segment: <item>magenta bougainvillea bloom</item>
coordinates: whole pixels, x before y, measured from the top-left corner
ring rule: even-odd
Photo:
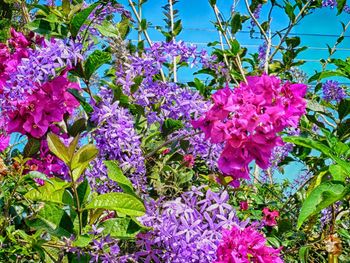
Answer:
[[[5,150],[8,146],[10,141],[10,136],[7,136],[3,134],[0,134],[0,152]]]
[[[279,263],[283,263],[283,261],[280,257],[280,249],[273,248],[266,245],[266,238],[252,226],[247,227],[243,228],[237,225],[233,225],[230,230],[223,230],[223,236],[222,240],[217,249],[217,259],[214,263]]]
[[[241,210],[244,210],[242,211],[248,210],[248,208],[249,206],[247,201],[241,201],[239,205]]]
[[[62,121],[65,113],[71,114],[74,109],[79,105],[78,101],[67,91],[69,88],[74,89],[79,89],[79,85],[77,83],[73,83],[68,80],[65,74],[43,84],[42,86],[38,86],[36,91],[27,97],[26,101],[20,105],[18,105],[16,110],[9,112],[9,122],[7,131],[10,133],[13,132],[18,132],[30,135],[36,138],[40,138],[45,134],[52,123]]]
[[[188,154],[183,157],[183,161],[185,166],[191,168],[194,166],[195,160],[193,155],[192,154]]]
[[[264,215],[263,220],[265,224],[265,225],[269,226],[273,226],[277,225],[276,218],[279,217],[279,212],[275,210],[271,211],[269,208],[265,207],[262,211]]]
[[[232,177],[234,184],[238,185],[236,180],[242,178],[249,179],[249,170],[248,166],[251,161],[255,160],[256,164],[264,169],[268,168],[270,164],[269,160],[273,149],[277,146],[282,146],[283,142],[281,138],[277,133],[281,132],[287,127],[297,127],[300,118],[305,112],[306,102],[303,98],[306,92],[307,86],[302,84],[281,83],[280,79],[274,76],[262,75],[262,76],[247,77],[247,83],[241,83],[240,86],[232,90],[228,87],[218,91],[212,96],[213,104],[210,109],[205,115],[192,122],[193,128],[200,128],[204,133],[206,139],[210,139],[211,143],[224,143],[225,145],[218,162],[218,166],[223,173]]]

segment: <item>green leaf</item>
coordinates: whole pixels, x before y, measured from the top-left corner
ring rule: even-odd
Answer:
[[[84,209],[97,209],[101,208],[102,209],[113,210],[121,213],[126,215],[138,217],[144,215],[146,210],[143,203],[139,199],[134,196],[124,193],[118,193],[110,193],[99,195],[93,198],[91,202]]]
[[[69,145],[67,150],[70,161],[72,159],[77,146],[79,140],[79,136],[76,136],[71,142]]]
[[[335,181],[327,181],[322,183],[315,188],[313,190],[305,200],[303,203],[298,219],[297,227],[300,228],[303,223],[311,216],[315,215],[325,208],[337,201],[340,200],[350,193],[350,187],[346,187],[342,183]]]
[[[84,9],[76,14],[73,18],[70,25],[70,31],[72,36],[75,37],[76,37],[81,27],[85,22],[91,13],[99,4],[99,2],[97,2]]]
[[[231,22],[231,33],[234,34],[238,32],[238,31],[242,29],[241,15],[239,13],[235,13],[235,14],[232,19]]]
[[[294,23],[294,19],[295,20],[294,7],[288,2],[286,2],[285,11],[285,12],[288,16],[291,22],[292,20]]]
[[[309,79],[308,81],[309,83],[317,80],[321,80],[325,78],[333,77],[338,76],[342,77],[346,77],[348,76],[344,73],[340,71],[324,71],[317,73],[310,78]]]
[[[345,6],[346,2],[346,0],[337,0],[337,5],[336,5],[337,7],[337,11],[338,9],[337,15],[341,14]]]
[[[49,133],[47,136],[48,148],[49,146],[50,151],[56,155],[56,156],[67,164],[71,161],[70,160],[68,153],[68,150],[66,146],[62,143],[58,136],[52,133]]]
[[[111,58],[111,54],[107,52],[104,52],[99,50],[95,50],[87,59],[84,65],[85,72],[85,76],[86,80],[89,80],[94,72],[104,64],[110,62]]]
[[[70,237],[73,233],[73,226],[71,221],[65,210],[54,204],[46,203],[44,207],[39,212],[36,216],[34,220],[26,220],[26,224],[31,227],[37,229],[43,229],[52,235],[59,237],[64,237],[62,236]]]
[[[339,104],[338,108],[338,112],[340,121],[344,119],[350,112],[350,99],[343,99]]]
[[[132,183],[130,181],[123,173],[123,172],[116,161],[104,161],[105,166],[106,165],[108,173],[108,177],[112,180],[118,183],[118,185],[122,188],[124,192],[130,194],[135,195]]]
[[[295,144],[298,145],[310,148],[315,149],[321,152],[330,157],[332,156],[331,149],[327,146],[319,142],[313,140],[309,138],[300,137],[294,136],[287,136],[289,137],[285,137],[282,139],[286,142],[290,142]]]
[[[71,171],[72,169],[73,179],[77,180],[81,175],[87,167],[92,160],[97,156],[98,152],[98,150],[95,145],[91,144],[86,144],[88,145],[85,145],[76,152],[73,157],[70,166]]]
[[[331,174],[334,181],[339,181],[344,182],[349,175],[346,170],[342,168],[343,167],[338,164],[337,164],[330,165],[328,169]]]
[[[23,177],[23,180],[30,179],[40,179],[49,183],[52,183],[47,177],[46,175],[40,172],[36,171],[31,171]]]
[[[165,120],[162,126],[162,133],[165,137],[166,136],[177,130],[181,129],[183,126],[183,125],[182,121],[178,120],[175,120],[170,118]]]
[[[73,245],[77,247],[84,248],[88,246],[93,239],[94,238],[88,235],[81,235],[79,236],[78,236],[76,240],[73,243]]]
[[[300,248],[299,251],[299,258],[301,263],[307,263],[308,261],[308,256],[310,248],[309,246],[304,246]]]
[[[125,239],[135,238],[135,237],[138,233],[144,229],[148,229],[147,228],[142,226],[131,218],[127,217],[123,217],[125,218],[115,218],[104,221],[102,224],[98,225],[104,228],[103,233],[107,235],[108,233],[112,238]]]
[[[68,127],[68,131],[69,135],[70,135],[74,137],[83,132],[86,128],[86,120],[85,118],[81,118],[77,120],[72,125]]]
[[[80,205],[83,206],[86,202],[87,201],[89,196],[90,196],[91,190],[90,185],[86,177],[83,182],[79,184],[78,188],[77,186],[77,191]]]
[[[35,201],[50,202],[62,204],[66,204],[73,205],[73,200],[72,196],[67,190],[71,183],[63,181],[58,178],[50,179],[51,183],[46,183],[42,186],[31,190],[25,194],[25,197],[31,200]]]
[[[29,139],[23,151],[23,155],[25,158],[30,157],[37,153],[39,151],[41,144],[39,140],[34,138],[29,138]]]
[[[68,92],[74,96],[79,102],[80,104],[83,108],[86,113],[89,114],[93,112],[93,110],[92,106],[88,103],[87,103],[85,98],[82,96],[81,95],[78,90],[74,89],[68,89]]]

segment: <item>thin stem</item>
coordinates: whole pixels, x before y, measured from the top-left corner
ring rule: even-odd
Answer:
[[[220,17],[220,15],[218,7],[215,5],[212,6],[212,7],[216,17],[217,22],[219,26],[219,29],[223,35],[228,46],[231,50],[231,44],[227,36],[226,31],[223,27]],[[236,62],[236,64],[242,76],[243,80],[247,83],[247,82],[244,71],[242,67],[242,63],[239,54],[237,54],[235,58]]]
[[[166,141],[155,149],[146,155],[145,158],[148,158],[152,156],[158,151],[165,146],[175,141],[180,140],[197,135],[203,132],[201,131],[199,131],[192,134],[185,135],[181,135],[170,139]]]
[[[132,0],[128,0],[129,3],[136,18],[139,24],[141,24],[142,21],[141,18],[138,13]],[[141,28],[143,33],[145,37],[147,42],[148,42],[149,46],[152,46],[152,42],[148,34],[146,29]],[[166,82],[166,79],[164,73],[162,69],[160,69],[160,72],[163,82]]]
[[[330,53],[327,59],[326,58],[326,62],[322,65],[322,71],[325,71],[326,67],[328,64],[331,57],[335,52],[337,47],[340,43],[341,42],[336,41],[330,52]],[[342,37],[344,37],[345,34],[350,24],[350,20],[343,29],[343,30],[338,39]]]
[[[271,29],[269,29],[269,35],[267,43],[266,42],[267,47],[266,51],[265,58],[264,70],[267,75],[268,73],[269,59],[269,55],[271,48]]]
[[[271,55],[269,61],[273,60],[272,59],[276,54],[292,29],[299,21],[298,21],[300,17],[304,14],[304,12],[312,1],[313,0],[310,0],[304,5],[298,14],[295,18],[289,25],[286,32],[282,38],[281,39],[279,43],[275,48],[274,52]]]
[[[74,179],[74,177],[72,171],[70,171],[70,175],[72,180],[72,188],[74,196],[76,200],[77,208],[76,210],[78,215],[79,227],[79,235],[83,234],[82,233],[82,227],[83,229],[82,222],[82,216],[79,197],[78,195],[76,183]]]
[[[138,14],[141,20],[142,20],[142,0],[138,0]],[[140,42],[142,39],[142,32],[141,23],[138,23],[138,41]]]
[[[172,41],[175,41],[174,30],[174,17],[173,4],[173,0],[169,0],[169,6],[170,22],[171,28],[170,28],[172,35]],[[173,78],[174,82],[177,82],[177,68],[176,57],[174,57],[173,60]]]
[[[248,0],[245,0],[245,4],[249,14],[251,18],[257,26],[259,28],[260,32],[263,36],[266,42],[268,43],[269,41],[269,39],[265,31],[262,27],[261,25],[256,18],[251,10],[249,5]]]

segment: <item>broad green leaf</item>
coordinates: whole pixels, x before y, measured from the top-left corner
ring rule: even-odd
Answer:
[[[76,136],[71,142],[68,147],[67,151],[68,153],[69,159],[72,160],[73,156],[77,146],[79,140],[79,136]]]
[[[122,218],[115,218],[104,221],[103,223],[98,226],[100,226],[104,228],[103,233],[107,235],[108,233],[111,237],[115,238],[122,239],[127,239],[134,238],[141,230],[146,229],[148,229],[146,227],[142,227],[139,223],[135,222],[132,218],[126,217]]]
[[[86,122],[87,122],[85,118],[81,118],[79,119],[73,123],[73,125],[68,127],[68,133],[72,136],[74,137],[83,132],[86,128]]]
[[[346,178],[350,176],[350,174],[338,164],[334,164],[329,166],[329,171],[331,174],[334,181],[339,181],[343,182],[347,179]]]
[[[76,240],[73,243],[73,245],[77,247],[84,248],[88,246],[93,239],[94,238],[88,235],[81,235],[79,236],[78,236]]]
[[[101,208],[102,209],[113,210],[121,213],[126,215],[138,217],[143,216],[145,212],[145,208],[143,203],[139,199],[134,196],[124,193],[109,193],[105,194],[99,195],[93,198],[89,204],[84,209],[97,209]]]
[[[346,2],[346,0],[338,0],[336,1],[337,3],[337,11],[338,9],[337,15],[341,14],[345,6]]]
[[[325,78],[334,77],[336,76],[347,77],[347,75],[340,71],[323,71],[319,73],[317,73],[311,77],[308,81],[309,83],[317,80],[321,80]]]
[[[78,90],[74,89],[68,89],[68,92],[74,96],[79,102],[81,106],[82,106],[84,110],[88,115],[93,112],[93,110],[92,106],[88,103],[87,103],[85,98],[80,94]]]
[[[99,2],[97,2],[84,9],[76,14],[73,18],[70,25],[70,31],[72,36],[75,37],[76,37],[80,29],[87,19],[92,12],[99,4]]]
[[[45,207],[41,209],[37,215],[34,220],[26,220],[27,225],[36,229],[43,229],[55,236],[60,237],[65,236],[70,237],[73,233],[73,228],[72,223],[69,218],[65,210],[55,204],[45,203]]]
[[[236,34],[238,31],[242,29],[242,25],[241,16],[239,13],[235,13],[231,21],[231,32],[232,34]]]
[[[72,171],[74,181],[75,180],[77,180],[81,175],[87,167],[92,160],[97,156],[98,152],[98,150],[95,145],[91,144],[87,144],[81,148],[74,154],[70,167]]]
[[[178,120],[175,120],[170,118],[165,120],[162,126],[162,132],[164,136],[166,136],[177,130],[181,129],[183,126],[183,125],[182,121]]]
[[[83,206],[85,204],[88,199],[89,195],[90,195],[91,191],[90,185],[87,179],[85,178],[83,182],[79,184],[78,188],[77,186],[77,191],[80,204],[80,206]]]
[[[66,204],[73,205],[73,199],[71,195],[67,190],[67,189],[70,185],[70,183],[68,182],[63,181],[57,178],[50,179],[51,183],[46,183],[42,186],[38,187],[37,189],[33,189],[26,193],[25,196],[27,198],[34,201],[50,202],[62,204]]]
[[[304,246],[300,248],[299,251],[299,258],[301,263],[307,263],[308,261],[308,256],[310,248],[309,246]]]
[[[87,59],[84,66],[85,72],[85,77],[88,81],[89,80],[93,73],[97,71],[96,70],[104,64],[110,62],[111,58],[111,54],[107,52],[104,52],[99,50],[95,50]]]
[[[341,120],[345,118],[343,117],[346,117],[350,112],[350,99],[346,99],[342,100],[339,104],[338,111],[340,121]]]
[[[118,185],[122,188],[124,192],[130,194],[135,195],[132,183],[130,181],[123,173],[123,172],[116,161],[104,161],[105,166],[106,165],[108,173],[108,177],[112,180],[118,183]]]
[[[311,216],[315,215],[321,211],[322,209],[326,208],[335,202],[343,198],[350,193],[350,187],[346,187],[342,183],[335,181],[327,181],[322,183],[313,190],[303,203],[298,219],[297,227],[300,228],[303,223]]]
[[[49,146],[50,151],[56,155],[56,156],[67,164],[70,162],[70,158],[69,157],[67,148],[61,141],[58,136],[52,133],[49,133],[47,136],[48,148]]]
[[[37,153],[39,151],[40,147],[41,144],[39,140],[34,138],[29,138],[29,139],[25,147],[24,146],[23,155],[25,157],[30,157]]]

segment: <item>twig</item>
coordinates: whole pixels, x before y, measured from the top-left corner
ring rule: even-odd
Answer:
[[[129,3],[136,18],[139,24],[141,24],[142,21],[136,9],[132,0],[128,0]],[[145,37],[147,42],[148,42],[149,46],[152,46],[152,42],[146,30],[142,28],[141,28]],[[162,69],[160,69],[160,72],[163,82],[166,82],[166,79],[164,73]]]
[[[322,70],[323,72],[326,68],[326,67],[328,64],[331,57],[335,52],[337,47],[340,42],[336,41],[330,52],[330,53],[327,59],[326,58],[326,62],[322,65]],[[350,20],[343,29],[343,30],[339,37],[338,36],[338,40],[339,38],[344,36],[350,24]]]
[[[222,25],[219,13],[219,10],[217,6],[215,5],[212,6],[212,7],[216,17],[217,22],[219,26],[219,29],[222,33],[229,48],[231,49],[231,44],[227,36],[226,31],[223,27],[223,25]],[[236,64],[242,76],[243,80],[247,83],[247,82],[244,71],[242,67],[242,63],[239,54],[237,54],[235,58],[236,60]]]
[[[245,0],[245,4],[249,14],[252,19],[259,29],[261,34],[262,34],[264,38],[267,43],[269,42],[269,39],[265,31],[262,27],[261,25],[255,17],[251,10],[249,6],[248,0]]]
[[[173,0],[169,0],[169,9],[170,17],[171,31],[173,36],[172,37],[172,41],[175,41],[174,30],[174,17],[173,4]],[[174,82],[177,82],[177,68],[176,57],[174,57],[173,60],[173,76]]]
[[[272,59],[276,54],[280,48],[281,46],[284,42],[291,30],[299,21],[298,21],[299,19],[303,14],[306,9],[312,1],[313,0],[310,0],[304,5],[298,14],[295,18],[294,21],[291,22],[287,28],[287,30],[283,37],[281,39],[279,43],[275,48],[274,52],[271,55],[269,61],[273,60]]]
[[[166,141],[155,149],[146,155],[145,158],[148,158],[152,156],[162,148],[167,145],[175,141],[180,140],[197,135],[203,132],[201,131],[199,131],[192,134],[184,135],[177,136]]]

